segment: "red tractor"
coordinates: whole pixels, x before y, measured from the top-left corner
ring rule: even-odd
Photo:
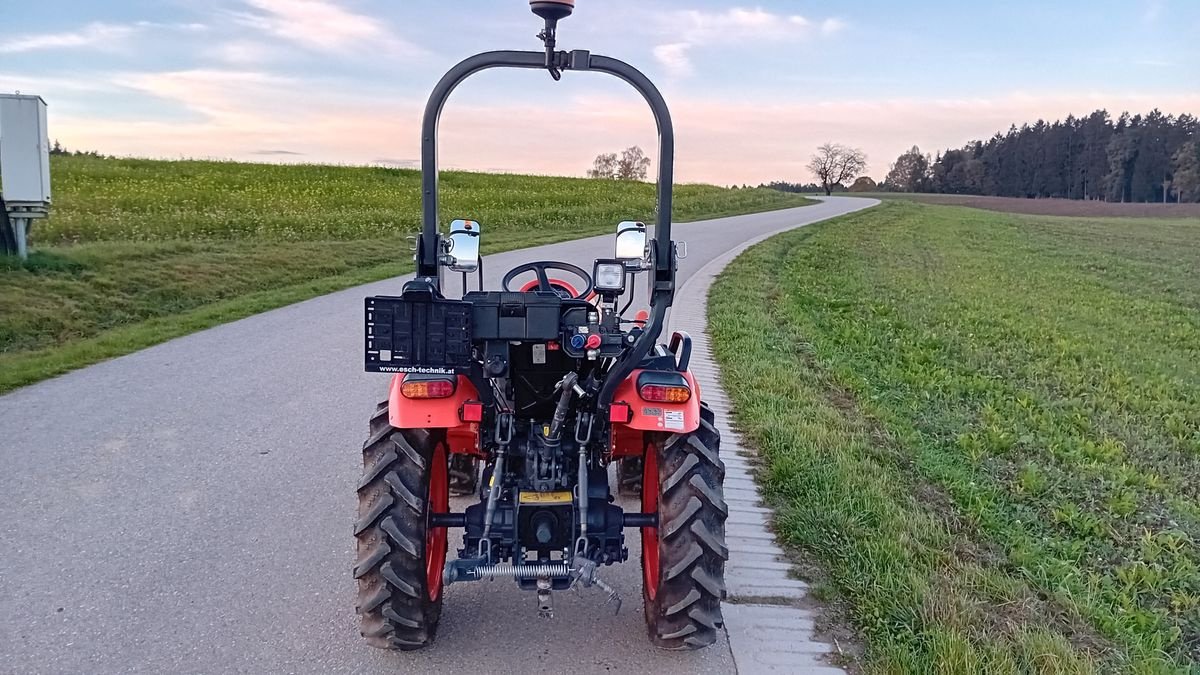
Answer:
[[[552,592],[578,586],[597,588],[620,607],[616,591],[603,581],[603,567],[627,562],[626,529],[640,530],[645,618],[651,642],[667,649],[695,649],[714,643],[721,628],[725,565],[723,467],[714,419],[689,368],[690,336],[675,332],[667,345],[658,341],[675,291],[676,245],[671,238],[673,131],[669,111],[659,91],[642,73],[624,62],[584,51],[555,51],[556,22],[572,13],[574,0],[533,0],[530,9],[545,20],[544,51],[496,51],[471,56],[450,70],[437,85],[426,106],[422,130],[423,229],[417,244],[415,278],[404,285],[402,295],[366,298],[366,370],[393,374],[387,398],[375,409],[364,449],[356,525],[358,602],[362,635],[375,647],[406,650],[423,648],[434,641],[447,585],[503,577],[536,594],[540,614],[552,615]],[[659,130],[658,219],[649,243],[643,223],[619,224],[614,258],[595,260],[591,272],[561,261],[534,261],[508,271],[500,290],[465,291],[467,274],[479,270],[479,224],[455,220],[447,237],[438,231],[437,132],[439,115],[450,92],[470,74],[494,67],[547,69],[556,80],[567,71],[608,73],[628,82],[646,98]],[[624,512],[610,491],[607,466],[617,461],[621,478],[642,494],[639,512]],[[650,292],[649,313],[628,319],[618,307],[643,273]],[[441,294],[445,269],[464,274],[464,294],[455,300]],[[478,498],[460,513],[450,510],[451,487],[471,489]],[[462,531],[461,547],[448,550],[451,530]],[[513,288],[522,274],[533,274],[532,282]]]

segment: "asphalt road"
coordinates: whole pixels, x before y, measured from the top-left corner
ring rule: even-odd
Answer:
[[[502,581],[449,586],[437,644],[421,653],[390,653],[366,647],[359,637],[354,602],[352,523],[367,417],[386,389],[387,376],[361,372],[362,297],[400,291],[398,279],[338,292],[191,335],[0,396],[0,673],[436,672],[733,672],[726,643],[695,653],[665,653],[648,646],[641,614],[638,538],[630,531],[631,562],[604,570],[604,578],[621,592],[625,604],[617,616],[592,591],[556,593],[556,619],[538,620],[534,597]],[[679,282],[738,242],[870,206],[874,200],[836,198],[810,207],[679,225],[675,239],[688,241],[689,256],[680,263]],[[588,268],[593,257],[611,255],[611,237],[598,237],[487,257],[489,287],[511,266],[537,258],[567,260]]]

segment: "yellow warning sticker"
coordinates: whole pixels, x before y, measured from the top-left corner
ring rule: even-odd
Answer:
[[[536,503],[540,504],[555,503],[572,503],[572,493],[568,491],[546,492],[523,492],[520,493],[520,503]]]

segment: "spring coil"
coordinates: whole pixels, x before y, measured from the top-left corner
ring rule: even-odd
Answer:
[[[539,577],[565,577],[570,575],[571,569],[569,565],[565,563],[533,564],[521,564],[501,563],[492,565],[483,565],[472,569],[468,572],[472,578],[478,580],[500,578],[510,578],[518,580],[529,579],[535,579]]]

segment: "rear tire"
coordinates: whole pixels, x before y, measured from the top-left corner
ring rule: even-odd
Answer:
[[[388,422],[388,403],[383,402],[370,420],[370,435],[363,449],[363,476],[358,489],[358,518],[354,530],[357,541],[357,562],[353,570],[358,586],[356,611],[361,615],[361,633],[370,645],[383,649],[415,650],[433,643],[442,608],[443,592],[441,575],[446,556],[446,528],[429,528],[429,512],[448,512],[448,458],[442,430],[394,429]]]
[[[728,513],[722,490],[724,466],[719,457],[720,435],[714,425],[714,414],[702,402],[700,427],[691,433],[649,438],[644,465],[642,496],[643,512],[658,511],[660,527],[642,529],[643,597],[646,623],[651,641],[660,648],[676,650],[699,649],[715,642],[723,625],[721,601],[725,594],[724,567],[728,556],[724,526]]]

